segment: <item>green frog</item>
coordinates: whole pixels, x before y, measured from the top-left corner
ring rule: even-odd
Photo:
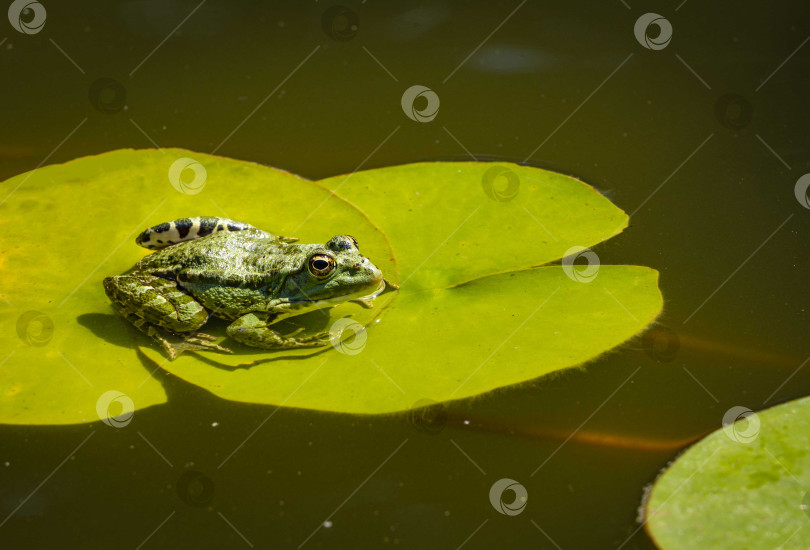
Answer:
[[[232,353],[230,349],[217,345],[213,336],[197,331],[213,316],[232,321],[227,328],[228,337],[249,346],[271,349],[287,349],[326,346],[329,340],[329,333],[297,337],[301,330],[284,337],[269,326],[282,319],[349,301],[370,307],[373,299],[387,289],[397,288],[384,279],[382,272],[360,253],[357,241],[349,235],[337,235],[324,244],[294,244],[298,239],[274,235],[242,222],[216,217],[191,217],[163,223],[147,229],[136,238],[136,244],[156,251],[140,260],[128,274],[104,278],[103,284],[107,295],[121,314],[140,330],[161,344],[172,361],[185,350],[204,350]]]

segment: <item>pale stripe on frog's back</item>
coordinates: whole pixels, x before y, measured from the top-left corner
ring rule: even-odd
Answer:
[[[137,244],[148,249],[157,250],[175,244],[207,236],[220,231],[241,231],[255,228],[249,224],[219,217],[199,216],[195,217],[184,218],[160,224],[149,228],[142,232],[136,239]]]

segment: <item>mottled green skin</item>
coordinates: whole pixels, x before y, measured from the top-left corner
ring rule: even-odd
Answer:
[[[297,305],[305,306],[314,301],[333,299],[345,300],[370,294],[381,284],[382,273],[353,247],[347,250],[320,244],[287,244],[260,230],[234,232],[223,232],[162,249],[143,258],[135,267],[135,272],[173,279],[216,316],[232,320],[247,312],[268,311],[283,306],[277,313],[285,312]],[[330,254],[335,257],[336,267],[333,275],[324,280],[318,280],[307,271],[306,262],[313,254]]]
[[[382,272],[360,253],[353,238],[338,235],[325,244],[289,244],[264,231],[251,229],[236,232],[225,231],[166,247],[143,258],[128,275],[105,278],[104,284],[107,294],[122,314],[140,329],[160,342],[172,359],[185,349],[203,349],[231,351],[209,342],[213,338],[196,332],[211,315],[233,321],[227,331],[229,336],[251,346],[278,349],[326,345],[327,333],[302,338],[284,337],[267,327],[279,319],[350,300],[373,296],[384,289]],[[313,256],[333,258],[334,266],[328,276],[319,279],[307,268]],[[181,343],[168,342],[170,334],[185,338]]]

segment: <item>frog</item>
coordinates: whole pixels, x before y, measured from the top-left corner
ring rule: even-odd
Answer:
[[[144,257],[127,273],[104,278],[103,285],[106,294],[119,313],[139,330],[157,342],[172,361],[186,351],[209,351],[230,353],[234,351],[215,342],[216,337],[199,331],[213,316],[230,322],[225,331],[230,338],[248,346],[273,350],[281,350],[327,346],[330,338],[329,332],[298,337],[303,328],[285,336],[272,327],[276,322],[315,310],[330,308],[345,302],[355,302],[365,307],[373,307],[373,299],[385,291],[397,289],[369,259],[361,254],[357,240],[349,235],[336,235],[323,244],[300,244],[296,238],[277,235],[246,223],[215,216],[199,216],[179,219],[149,227],[136,237],[136,244],[153,251]]]

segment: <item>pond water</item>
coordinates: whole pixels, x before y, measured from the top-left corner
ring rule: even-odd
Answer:
[[[795,197],[796,182],[810,170],[807,99],[810,88],[809,6],[786,4],[778,9],[753,3],[709,6],[687,1],[640,6],[634,1],[559,4],[532,2],[321,3],[195,2],[43,2],[45,26],[28,34],[0,21],[0,66],[7,77],[3,92],[0,180],[45,165],[120,148],[180,147],[271,165],[314,179],[365,169],[428,160],[497,160],[524,163],[573,175],[593,185],[631,216],[628,230],[595,248],[603,264],[640,264],[658,269],[665,307],[650,335],[630,341],[581,368],[448,404],[432,413],[356,416],[228,402],[169,374],[156,374],[169,396],[169,403],[136,412],[131,424],[118,430],[98,422],[73,426],[1,426],[0,437],[0,539],[6,547],[261,548],[419,547],[655,548],[637,519],[646,486],[691,442],[720,427],[725,412],[735,405],[757,410],[810,393],[807,338],[808,208]],[[666,43],[667,24],[634,36],[638,19],[654,11],[671,24],[672,40]],[[525,493],[527,505],[512,516],[489,502],[493,485],[506,503]],[[76,255],[108,255],[93,248],[94,219],[87,219],[88,236],[76,235]],[[3,302],[8,331],[22,312]],[[41,16],[36,10],[22,14],[24,26]],[[47,218],[30,221],[48,231]]]

